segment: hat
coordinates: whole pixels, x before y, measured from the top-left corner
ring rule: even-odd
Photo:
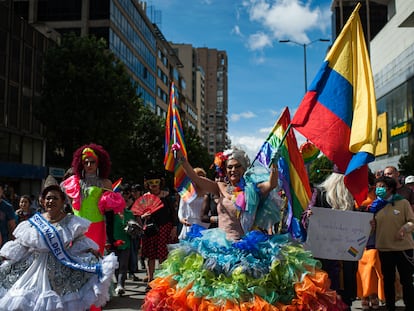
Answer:
[[[409,184],[414,183],[414,176],[412,175],[410,175],[406,177],[405,180],[405,184]]]

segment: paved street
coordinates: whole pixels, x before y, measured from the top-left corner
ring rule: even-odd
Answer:
[[[114,296],[108,304],[102,310],[124,311],[141,310],[141,306],[144,300],[146,283],[140,281],[136,282],[127,279],[126,286],[126,292],[124,296],[120,297]],[[361,304],[359,300],[354,302],[351,311],[358,311],[362,310]],[[402,311],[404,310],[402,301],[400,300],[397,304],[397,311]],[[143,273],[139,273],[136,275],[142,278],[146,275]],[[379,309],[385,311],[385,306]]]

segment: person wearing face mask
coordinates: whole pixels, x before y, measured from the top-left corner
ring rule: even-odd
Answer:
[[[375,245],[378,250],[381,263],[381,267],[384,279],[384,287],[386,306],[386,310],[391,311],[395,311],[395,289],[396,269],[398,270],[403,290],[403,299],[405,306],[405,310],[414,310],[414,298],[413,294],[414,290],[413,282],[414,264],[414,256],[413,252],[414,244],[412,233],[414,230],[414,215],[409,202],[396,192],[397,188],[396,181],[392,178],[384,176],[376,180],[376,191],[377,198],[372,204],[370,208],[371,212],[375,213],[374,219],[371,222],[372,229],[376,231],[375,237],[376,241]]]
[[[357,297],[361,297],[361,302],[362,310],[379,310],[380,306],[380,301],[384,301],[383,275],[381,269],[381,264],[378,251],[375,247],[375,232],[373,229],[370,233],[365,249],[361,258],[358,262],[357,281]],[[376,189],[375,185],[376,181],[376,177],[373,173],[369,172],[368,178],[369,186],[369,190],[367,198],[356,208],[362,212],[369,212],[372,203],[376,198]]]

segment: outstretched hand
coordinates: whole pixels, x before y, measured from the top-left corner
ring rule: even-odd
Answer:
[[[182,163],[185,159],[184,155],[183,154],[182,149],[179,143],[174,143],[171,148],[174,153],[175,151],[175,157],[178,161]]]
[[[172,151],[181,151],[181,147],[179,143],[176,143],[172,144],[172,148],[171,146]]]
[[[272,153],[271,162],[271,163],[277,165],[279,158],[280,160],[281,154],[280,149],[278,148]]]

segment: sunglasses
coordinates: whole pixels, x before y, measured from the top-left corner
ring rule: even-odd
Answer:
[[[87,165],[91,165],[96,164],[96,161],[92,160],[86,160],[82,163],[87,166]]]
[[[160,185],[161,180],[159,179],[151,179],[147,181],[147,183],[149,186]]]

